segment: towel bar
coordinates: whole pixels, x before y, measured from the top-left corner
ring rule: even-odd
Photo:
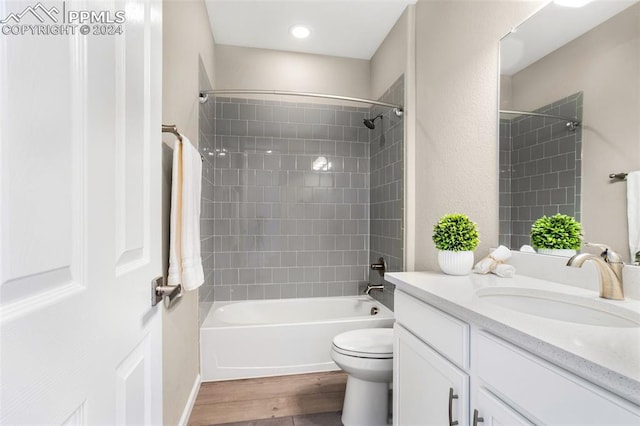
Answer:
[[[180,134],[176,125],[168,125],[162,124],[162,133],[171,133],[175,135],[181,143],[183,140],[183,138],[181,134]],[[204,156],[200,155],[202,161],[204,161]]]
[[[628,174],[629,173],[611,173],[610,175],[609,173],[609,178],[612,179],[625,180]]]

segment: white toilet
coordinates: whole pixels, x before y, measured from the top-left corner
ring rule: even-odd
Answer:
[[[348,374],[347,384],[342,414],[342,423],[346,426],[384,426],[388,424],[388,404],[389,386],[392,381],[393,363],[393,328],[373,328],[355,330],[342,333],[334,337],[331,352],[332,358],[337,365]]]

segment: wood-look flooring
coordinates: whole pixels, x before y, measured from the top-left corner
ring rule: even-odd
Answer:
[[[345,373],[338,371],[274,377],[203,383],[198,394],[189,422],[193,426],[206,426],[237,422],[247,422],[261,419],[290,417],[318,413],[334,413],[342,409],[347,377]],[[295,417],[290,424],[294,424]]]

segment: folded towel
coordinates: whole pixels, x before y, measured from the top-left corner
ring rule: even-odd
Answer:
[[[491,272],[491,270],[496,264],[497,263],[495,259],[492,259],[489,255],[481,260],[474,266],[473,271],[480,274],[485,274]]]
[[[510,250],[506,246],[502,245],[500,245],[494,250],[490,253],[490,257],[498,261],[504,261],[511,257],[512,254]]]
[[[511,265],[505,264],[498,264],[491,272],[501,277],[506,278],[510,278],[514,276],[515,274],[515,267]]]
[[[629,172],[627,176],[627,206],[628,228],[630,255],[631,262],[635,262],[636,255],[640,250],[640,171]]]
[[[200,206],[202,166],[200,154],[186,137],[182,136],[182,143],[178,139],[174,145],[172,179],[169,260],[168,285],[175,285],[182,284],[183,290],[193,290],[200,286],[204,281],[200,247]]]
[[[513,266],[504,264],[504,261],[511,257],[511,251],[505,246],[501,245],[494,250],[486,257],[477,263],[474,267],[474,272],[481,274],[485,274],[491,272],[499,276],[510,278],[515,274],[515,269]]]

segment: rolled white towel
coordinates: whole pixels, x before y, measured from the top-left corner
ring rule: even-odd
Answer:
[[[515,267],[502,263],[506,260],[511,257],[511,251],[506,246],[500,245],[487,256],[480,261],[474,266],[473,271],[480,274],[485,274],[492,272],[501,277],[511,278],[515,273]]]
[[[522,245],[519,250],[520,252],[529,253],[536,253],[535,249],[532,246],[528,245]]]
[[[480,261],[474,266],[473,271],[480,274],[485,274],[489,273],[496,264],[497,262],[493,259],[491,257],[487,256]]]
[[[498,276],[505,278],[510,278],[514,276],[516,271],[514,266],[506,264],[500,264],[496,265],[496,266],[491,272]]]
[[[490,253],[490,257],[498,261],[504,261],[511,257],[512,253],[511,252],[506,246],[502,245],[500,245],[494,250]]]

